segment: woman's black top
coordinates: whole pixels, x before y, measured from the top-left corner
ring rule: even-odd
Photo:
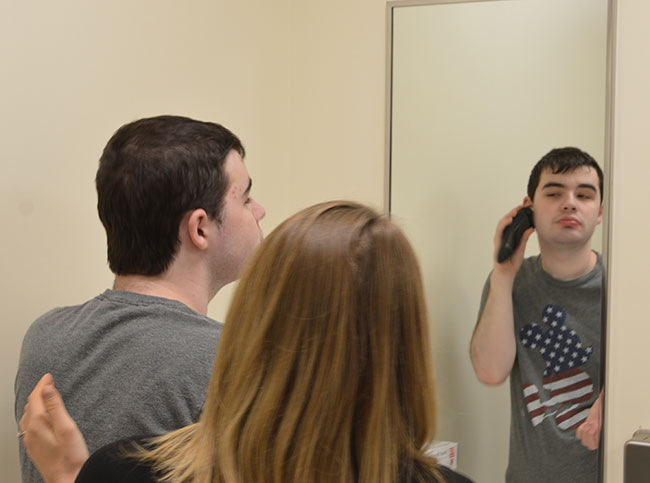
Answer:
[[[131,452],[134,448],[133,443],[147,447],[147,438],[138,437],[125,439],[106,445],[93,453],[84,465],[76,479],[76,483],[157,483],[159,480],[149,464],[129,457],[125,457],[125,452]],[[440,465],[439,471],[443,477],[445,483],[472,483],[472,481],[460,474]],[[410,483],[443,483],[430,476],[421,474],[419,478],[408,477]]]

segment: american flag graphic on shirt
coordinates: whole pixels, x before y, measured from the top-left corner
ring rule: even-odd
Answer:
[[[591,408],[580,405],[594,396],[593,382],[588,374],[577,367],[586,363],[593,352],[593,346],[584,347],[577,333],[564,325],[566,314],[562,307],[550,304],[543,309],[542,320],[549,328],[545,331],[536,323],[527,324],[520,331],[519,336],[523,346],[538,351],[546,363],[542,387],[544,391],[542,395],[534,384],[524,384],[523,393],[530,418],[535,427],[548,417],[554,417],[557,425],[564,430],[576,429],[586,418]]]

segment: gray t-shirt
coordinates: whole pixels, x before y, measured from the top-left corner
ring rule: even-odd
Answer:
[[[15,421],[20,419],[29,394],[44,373],[52,373],[57,388],[63,397],[69,412],[83,433],[91,453],[107,443],[135,434],[159,434],[196,422],[201,411],[223,325],[196,312],[178,301],[123,291],[109,290],[81,305],[55,309],[38,318],[28,330],[23,342],[15,385]],[[23,482],[41,482],[40,476],[20,444],[20,454]]]
[[[603,269],[600,254],[593,271],[572,281],[561,281],[553,278],[542,269],[540,256],[526,258],[516,277],[513,292],[515,334],[517,354],[510,376],[511,412],[509,463],[506,475],[506,482],[538,483],[594,483],[598,481],[599,469],[598,451],[588,451],[576,437],[576,428],[584,421],[600,390],[601,294]],[[489,277],[484,289],[481,307],[482,312],[489,289]]]

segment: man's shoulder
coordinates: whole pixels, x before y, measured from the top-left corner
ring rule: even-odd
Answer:
[[[539,268],[541,255],[537,254],[532,256],[526,257],[523,261],[522,266],[521,268],[525,270],[535,270],[538,266]]]
[[[86,322],[91,321],[95,326],[100,325],[106,321],[112,324],[117,321],[131,321],[135,319],[146,319],[152,322],[156,321],[162,324],[171,323],[186,326],[188,322],[193,322],[209,331],[221,330],[223,324],[193,310],[176,300],[140,294],[135,292],[119,291],[109,289],[79,305],[64,306],[52,309],[37,318],[32,324],[28,332],[51,331],[73,326],[77,329],[81,329]],[[196,330],[196,326],[192,326],[192,330]]]
[[[203,359],[206,354],[214,354],[224,325],[190,309],[179,302],[168,300],[159,301],[154,298],[139,297],[135,294],[112,294],[109,290],[79,305],[53,309],[36,319],[28,329],[23,340],[19,365],[18,377],[27,373],[40,377],[44,372],[58,369],[73,370],[80,360],[88,361],[102,357],[106,364],[111,360],[118,360],[130,354],[156,361],[170,352],[178,352],[183,355],[183,359],[192,360],[191,353]],[[28,384],[35,384],[31,376]],[[186,349],[193,346],[192,352]]]
[[[96,297],[87,301],[77,305],[62,306],[51,309],[41,315],[34,320],[28,329],[25,337],[28,338],[43,332],[59,331],[61,324],[65,324],[75,318],[78,313],[83,311],[85,307],[93,303],[97,297]]]
[[[521,285],[523,283],[527,280],[540,276],[541,267],[540,260],[540,255],[534,255],[524,259],[521,266],[516,275],[515,280],[515,286]]]
[[[588,287],[594,284],[600,286],[604,269],[600,252],[592,251],[597,255],[596,262],[591,270],[587,273],[573,279],[566,280],[553,277],[550,273],[546,272],[542,265],[543,253],[525,258],[515,280],[515,287],[520,287],[529,284],[537,284],[542,282],[549,286],[555,287],[562,290],[567,290],[573,288],[579,288]]]

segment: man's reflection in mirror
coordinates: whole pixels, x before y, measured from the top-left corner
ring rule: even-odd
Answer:
[[[591,241],[596,226],[601,223],[603,210],[603,173],[594,158],[579,149],[569,147],[551,150],[535,165],[529,177],[527,196],[497,223],[494,239],[495,251],[494,265],[483,290],[478,320],[471,341],[471,359],[477,378],[486,385],[500,385],[510,376],[511,414],[509,460],[506,475],[506,482],[597,482],[599,469],[598,450],[602,417],[600,384],[601,291],[603,268],[600,254],[592,250]],[[525,207],[532,208],[534,226],[526,229],[512,255],[500,264],[496,259],[505,229],[512,223],[518,211]],[[534,231],[537,235],[541,254],[524,259],[526,243]]]

